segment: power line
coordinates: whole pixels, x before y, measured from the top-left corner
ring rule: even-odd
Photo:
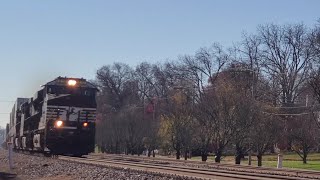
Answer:
[[[313,112],[306,113],[292,114],[284,114],[276,113],[262,112],[262,113],[274,115],[281,116],[298,116],[303,115],[310,114]]]
[[[303,108],[310,108],[310,106],[297,106],[295,107],[273,107],[271,108],[275,108],[282,109],[280,108],[286,109],[290,109]]]

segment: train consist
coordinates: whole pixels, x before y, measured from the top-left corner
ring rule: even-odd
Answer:
[[[94,151],[95,139],[96,100],[96,94],[98,90],[95,86],[84,79],[74,78],[59,77],[42,86],[41,90],[37,91],[32,98],[19,98],[17,99],[10,115],[9,131],[7,134],[7,141],[13,143],[13,149],[20,150],[43,152],[46,154],[60,154],[80,156],[87,154]]]

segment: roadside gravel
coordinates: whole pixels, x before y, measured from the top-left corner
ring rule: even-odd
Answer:
[[[184,177],[174,177],[167,175],[152,174],[144,172],[140,172],[128,169],[119,169],[103,167],[96,166],[69,162],[57,159],[42,157],[31,155],[27,155],[18,153],[14,153],[13,159],[15,169],[10,171],[7,166],[8,166],[7,151],[0,148],[0,172],[4,171],[16,173],[18,175],[16,179],[27,180],[41,179],[42,180],[70,180],[77,179],[81,180],[92,179],[97,180],[101,179],[114,180],[160,180],[189,179]]]

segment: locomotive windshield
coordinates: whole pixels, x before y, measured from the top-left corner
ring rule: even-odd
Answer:
[[[46,84],[46,93],[49,94],[61,95],[64,94],[87,96],[95,96],[97,89],[94,85],[88,82],[84,79],[72,78],[67,78],[59,77],[54,80]]]
[[[48,86],[47,89],[47,93],[50,94],[57,94],[55,95],[68,94],[78,95],[89,96],[95,96],[96,90],[91,88],[83,88],[77,87],[59,86]]]
[[[48,105],[59,106],[65,106],[86,107],[92,107],[92,108],[96,107],[96,102],[95,97],[97,90],[95,86],[83,79],[72,79],[59,77],[53,81],[47,83],[45,88],[46,94],[50,95],[50,96],[48,100]]]

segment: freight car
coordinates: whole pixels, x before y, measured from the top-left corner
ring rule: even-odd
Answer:
[[[81,156],[94,151],[95,139],[96,100],[96,94],[98,90],[94,85],[82,78],[75,78],[59,77],[41,87],[40,91],[39,89],[32,98],[19,98],[17,99],[10,115],[9,131],[6,138],[14,144],[13,149],[20,150],[42,152],[49,155],[50,154],[61,155],[59,154]]]

